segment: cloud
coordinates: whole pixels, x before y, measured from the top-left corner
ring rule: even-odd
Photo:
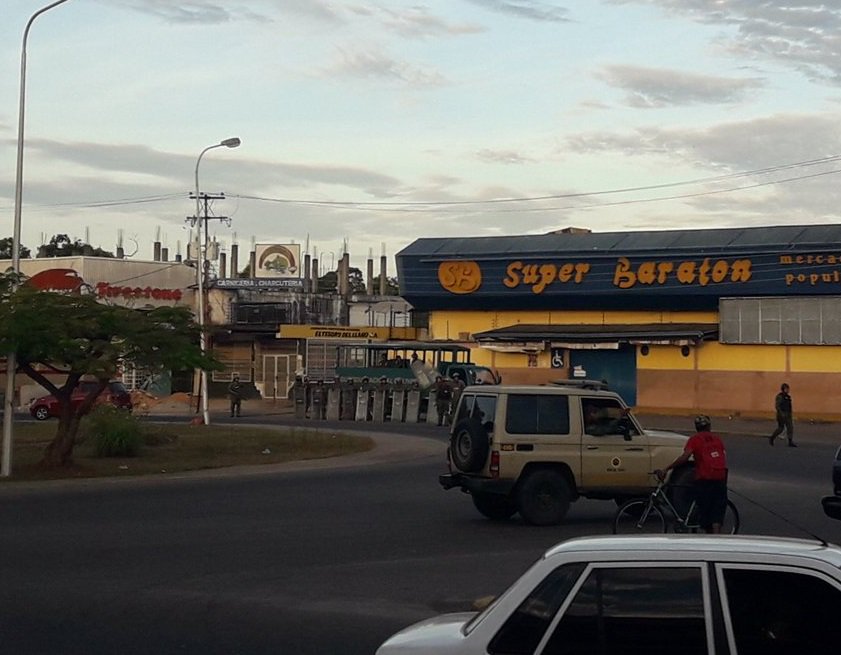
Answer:
[[[274,22],[271,14],[287,16],[292,15],[336,23],[340,18],[330,4],[316,0],[274,0],[271,4],[273,12],[259,12],[252,9],[254,5],[266,4],[260,0],[248,2],[215,2],[208,0],[179,1],[175,0],[115,0],[120,4],[134,10],[155,16],[169,23],[192,24],[217,24],[243,20],[257,22]]]
[[[403,61],[399,61],[392,58],[383,52],[371,50],[365,51],[359,50],[353,51],[339,48],[336,63],[324,70],[327,75],[346,75],[356,77],[389,79],[398,81],[414,87],[435,87],[447,84],[446,79],[436,71],[423,69]]]
[[[358,15],[377,20],[387,30],[408,38],[425,38],[443,35],[447,36],[477,33],[485,30],[481,26],[469,23],[450,23],[440,17],[433,14],[425,6],[414,6],[403,9],[373,5],[350,5],[348,10]]]
[[[726,212],[728,224],[766,220],[765,224],[802,222],[812,223],[837,214],[837,207],[841,199],[841,163],[787,165],[841,154],[841,138],[835,114],[781,114],[749,120],[728,122],[701,128],[677,128],[643,127],[627,132],[593,132],[572,137],[565,142],[565,150],[582,154],[611,154],[613,158],[637,158],[650,168],[660,170],[698,170],[697,178],[764,170],[763,174],[735,177],[714,183],[687,185],[610,199],[658,197],[717,192],[682,201],[695,208],[694,217],[701,211],[705,222],[720,212]],[[640,212],[657,215],[657,202],[638,205]],[[661,174],[659,183],[678,182],[686,179]],[[606,198],[591,197],[586,204],[608,202]],[[738,191],[721,192],[739,187],[754,187]]]
[[[512,164],[522,164],[532,162],[533,160],[514,151],[483,149],[475,153],[477,157],[482,160],[493,163]]]
[[[650,108],[706,104],[733,103],[744,99],[748,92],[763,87],[763,81],[755,78],[746,78],[738,79],[689,73],[684,71],[651,68],[623,65],[606,66],[599,76],[610,85],[627,91],[626,103],[631,106],[641,108]]]
[[[769,61],[799,71],[810,79],[841,85],[841,60],[837,55],[841,41],[841,8],[837,4],[819,0],[799,0],[796,4],[780,0],[761,2],[754,0],[730,0],[714,3],[698,0],[608,0],[616,4],[638,4],[658,7],[669,14],[689,18],[699,23],[722,26],[723,30],[718,39],[719,46],[731,55]]]
[[[469,0],[471,3],[490,10],[532,20],[552,22],[569,22],[568,10],[555,4],[533,0]]]

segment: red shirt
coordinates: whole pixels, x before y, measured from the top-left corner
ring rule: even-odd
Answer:
[[[695,480],[726,480],[727,472],[726,452],[722,441],[719,436],[707,431],[694,434],[688,441],[684,450],[692,453],[695,463]]]

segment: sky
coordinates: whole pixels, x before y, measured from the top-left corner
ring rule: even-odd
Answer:
[[[114,251],[120,241],[128,256],[151,260],[155,239],[171,252],[187,253],[198,154],[224,139],[239,136],[242,146],[205,151],[199,166],[200,191],[226,196],[212,205],[211,233],[227,251],[236,242],[242,251],[257,243],[300,243],[329,270],[347,247],[353,265],[363,270],[368,254],[390,258],[417,238],[541,234],[571,226],[598,232],[834,223],[841,203],[841,0],[565,0],[433,0],[366,2],[357,0],[70,0],[35,19],[27,45],[22,243],[33,250],[59,233]],[[0,0],[0,238],[12,235],[22,39],[26,22],[49,0]]]

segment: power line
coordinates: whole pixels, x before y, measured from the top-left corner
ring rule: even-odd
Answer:
[[[704,184],[711,184],[764,175],[790,170],[834,163],[841,161],[841,154],[728,174],[657,184],[578,192],[481,200],[435,201],[336,201],[257,196],[248,194],[228,194],[229,198],[304,206],[340,208],[352,210],[402,212],[414,212],[425,208],[436,209],[475,207],[479,208],[497,205],[529,203],[644,192]],[[552,211],[562,209],[582,209],[666,201],[726,193],[804,180],[839,173],[841,170],[827,171],[744,185],[684,194],[625,200],[607,203],[558,207],[520,208],[500,211]],[[81,202],[49,203],[32,205],[41,208],[61,207],[72,208],[102,208],[145,204],[183,198],[182,192],[109,200],[96,200]]]

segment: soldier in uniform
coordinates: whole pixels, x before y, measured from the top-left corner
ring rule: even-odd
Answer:
[[[452,389],[448,381],[444,380],[442,376],[438,375],[430,388],[430,392],[434,393],[437,416],[437,426],[449,425],[449,416],[452,397]]]
[[[453,390],[451,406],[450,422],[452,422],[454,416],[453,416],[457,409],[460,397],[466,385],[460,374],[456,372],[452,375],[453,381]]]

